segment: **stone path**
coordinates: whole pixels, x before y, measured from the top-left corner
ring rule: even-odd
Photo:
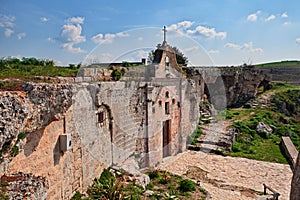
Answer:
[[[257,199],[258,195],[252,190],[263,192],[263,185],[264,183],[280,193],[280,199],[284,200],[288,200],[289,196],[292,174],[292,172],[289,165],[252,160],[244,158],[230,157],[225,157],[217,155],[202,153],[204,152],[187,151],[172,157],[166,158],[161,165],[158,166],[159,169],[168,171],[180,175],[184,175],[188,170],[196,168],[203,173],[205,173],[205,176],[199,175],[195,175],[193,176],[195,180],[199,180],[202,187],[208,191],[212,200],[244,200]]]
[[[232,123],[225,121],[217,121],[219,122],[209,123],[211,124],[202,125],[201,128],[204,134],[200,136],[198,140],[201,144],[200,152],[201,151],[208,153],[212,151],[225,150],[231,142],[232,144],[232,134],[227,131],[227,127]]]

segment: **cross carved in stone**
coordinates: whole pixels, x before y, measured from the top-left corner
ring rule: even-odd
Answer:
[[[165,25],[163,29],[162,29],[164,33],[164,41],[163,41],[165,44],[166,40],[166,34],[167,30]]]

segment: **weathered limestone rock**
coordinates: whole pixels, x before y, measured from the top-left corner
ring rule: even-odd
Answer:
[[[7,196],[9,200],[22,199],[41,200],[45,200],[47,197],[47,191],[49,187],[49,183],[48,182],[44,177],[38,176],[34,176],[31,174],[25,174],[21,172],[18,172],[20,173],[9,175],[5,175],[1,176],[1,185],[6,187],[2,187],[2,191],[4,196]]]
[[[291,185],[291,187],[290,200],[300,200],[300,152],[298,155],[296,166],[294,170],[294,173]]]
[[[259,132],[265,132],[267,136],[273,132],[272,128],[268,125],[263,122],[259,122],[256,128],[256,131]]]
[[[260,70],[255,68],[247,67],[193,67],[185,68],[185,69],[189,78],[202,81],[204,83],[203,88],[204,92],[217,109],[223,109],[226,107],[230,107],[242,104],[255,97],[258,91],[258,87],[262,85],[266,89],[270,88],[269,83],[271,81],[271,77],[264,73]]]
[[[9,146],[7,151],[18,142],[17,137],[21,132],[26,133],[35,131],[45,127],[54,120],[58,120],[62,118],[64,114],[72,104],[72,97],[73,95],[72,86],[68,84],[60,85],[62,84],[54,84],[40,83],[36,84],[28,83],[23,86],[25,92],[0,92],[0,148],[4,148],[3,145]],[[6,157],[10,160],[9,155],[3,155],[7,152],[2,151],[2,157]]]

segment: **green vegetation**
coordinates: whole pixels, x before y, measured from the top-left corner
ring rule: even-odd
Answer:
[[[275,62],[260,64],[254,65],[257,67],[300,67],[300,61],[282,61],[280,62]]]
[[[118,68],[114,68],[111,74],[112,80],[117,81],[121,79],[122,77],[126,72],[126,70],[125,69],[121,69],[121,70]]]
[[[226,119],[234,121],[231,127],[235,128],[238,134],[235,142],[232,147],[232,151],[228,155],[233,156],[244,157],[259,160],[282,163],[287,163],[286,159],[283,155],[280,147],[281,137],[284,136],[289,136],[298,150],[300,150],[300,88],[297,86],[286,85],[281,83],[276,83],[271,91],[271,98],[272,106],[264,108],[250,109],[245,108],[231,109],[226,111]],[[263,131],[256,131],[257,126],[260,121],[267,125],[272,129],[271,135]]]
[[[179,185],[178,189],[182,192],[188,192],[195,191],[196,189],[196,184],[192,181],[188,179],[183,179],[185,180],[181,180],[179,183]]]
[[[187,140],[187,144],[195,145],[197,143],[197,139],[201,136],[202,132],[201,127],[199,126],[197,126],[197,128],[194,132],[193,134],[189,135]]]
[[[24,81],[32,81],[35,76],[48,76],[52,77],[59,76],[67,77],[72,76],[70,77],[75,76],[80,66],[80,64],[76,66],[73,64],[71,64],[67,67],[58,67],[54,65],[54,61],[50,60],[39,60],[35,58],[22,58],[22,61],[17,58],[5,58],[7,59],[2,58],[1,60],[0,58],[0,79],[11,78],[20,79]],[[10,84],[8,83],[1,83],[0,88],[5,86],[5,84]]]
[[[205,199],[207,192],[207,191],[202,188],[198,186],[191,180],[187,179],[183,179],[181,176],[175,175],[165,171],[161,171],[155,170],[157,171],[153,171],[148,174],[151,180],[147,187],[147,189],[151,189],[154,193],[148,198],[153,199]]]
[[[207,191],[202,188],[198,186],[192,181],[170,173],[163,171],[155,171],[149,172],[150,182],[146,187],[146,190],[150,190],[153,192],[148,196],[144,194],[145,190],[144,188],[133,183],[128,182],[124,181],[124,174],[111,174],[107,168],[101,174],[100,178],[94,180],[92,185],[88,187],[87,193],[88,194],[84,195],[79,192],[75,193],[71,200],[82,200],[105,199],[116,200],[129,199],[133,200],[150,199],[162,199],[166,200],[171,199],[205,199]]]

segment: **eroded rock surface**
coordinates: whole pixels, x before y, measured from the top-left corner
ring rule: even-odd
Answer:
[[[3,175],[1,178],[1,182],[2,188],[0,192],[3,196],[10,200],[23,199],[39,200],[43,200],[47,198],[47,191],[49,187],[49,183],[48,182],[44,177],[38,176],[34,176],[31,174],[25,174],[21,172],[18,172],[20,173],[9,175]]]

